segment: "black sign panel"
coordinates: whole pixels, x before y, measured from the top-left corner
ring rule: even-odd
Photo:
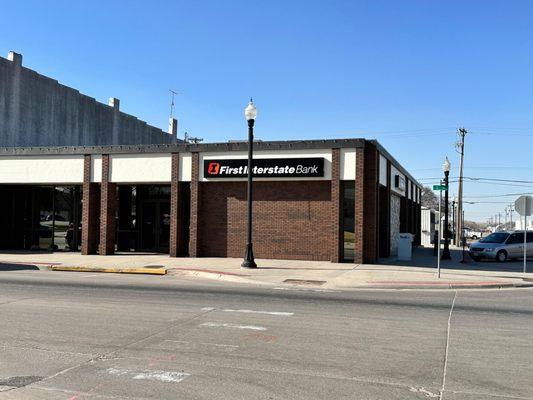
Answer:
[[[287,158],[285,159],[254,159],[252,171],[254,177],[276,178],[287,177],[293,177],[297,178],[304,177],[324,177],[324,158]],[[204,160],[204,178],[214,179],[215,178],[240,178],[247,177],[248,171],[248,159],[217,159],[215,160]]]

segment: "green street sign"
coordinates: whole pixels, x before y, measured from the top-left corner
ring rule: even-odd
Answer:
[[[448,186],[444,185],[433,185],[433,190],[438,190],[443,191],[448,190]]]

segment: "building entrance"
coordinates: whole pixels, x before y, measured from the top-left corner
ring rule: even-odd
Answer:
[[[148,251],[165,253],[169,253],[170,221],[170,202],[167,200],[149,200],[141,202],[140,219],[141,240],[140,247],[140,251]]]
[[[118,185],[118,218],[117,251],[139,251],[169,253],[170,227],[170,186],[166,185]]]

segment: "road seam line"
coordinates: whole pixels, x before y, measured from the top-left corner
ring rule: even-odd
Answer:
[[[456,289],[454,296],[450,309],[447,326],[446,344],[445,351],[443,370],[443,374],[442,385],[440,392],[439,400],[442,400],[446,382],[447,367],[449,350],[450,337],[451,325],[451,320],[453,311],[458,294],[458,292]]]

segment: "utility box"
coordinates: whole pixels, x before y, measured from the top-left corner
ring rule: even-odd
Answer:
[[[400,233],[398,240],[398,251],[397,260],[403,260],[408,261],[412,259],[412,244],[414,237],[414,235],[410,233]]]

